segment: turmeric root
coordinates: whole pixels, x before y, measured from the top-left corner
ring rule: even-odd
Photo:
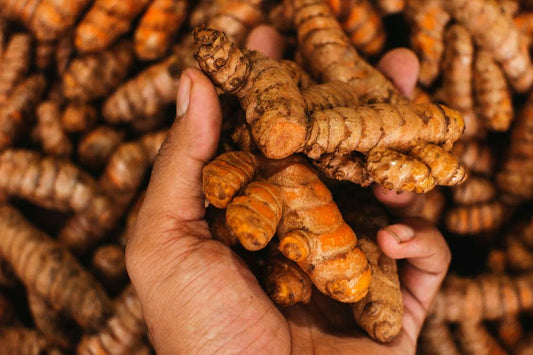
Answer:
[[[31,46],[32,42],[31,35],[20,33],[12,35],[7,45],[0,62],[0,103],[5,103],[16,85],[21,82],[29,70],[31,63]]]
[[[533,274],[529,273],[513,276],[484,274],[472,279],[453,276],[447,277],[438,294],[432,309],[432,315],[437,321],[478,323],[482,320],[499,320],[505,317],[533,309],[533,291],[532,286]]]
[[[496,189],[494,184],[486,178],[478,176],[472,176],[462,184],[451,188],[452,196],[454,202],[459,204],[468,205],[487,202],[492,200],[496,195]]]
[[[444,29],[450,18],[449,14],[445,11],[440,0],[407,0],[405,15],[412,26],[410,39],[411,45],[420,60],[420,69],[418,81],[425,87],[430,86],[439,75],[440,64],[444,49]]]
[[[460,351],[454,341],[454,338],[447,323],[427,320],[421,332],[418,344],[423,354],[444,355],[459,355]]]
[[[298,88],[287,71],[274,60],[258,52],[242,52],[221,32],[201,27],[194,30],[195,41],[199,44],[195,56],[199,65],[224,92],[233,94],[238,97],[242,107],[247,112],[246,119],[250,126],[252,134],[257,145],[267,157],[277,159],[287,157],[296,151],[301,145],[305,138],[306,132],[306,119],[303,107],[303,99]],[[261,96],[256,95],[256,91],[262,91]]]
[[[162,143],[168,131],[164,130],[145,135],[136,141],[123,143],[116,150],[110,158],[99,180],[99,184],[102,188],[104,194],[92,199],[90,204],[67,221],[63,228],[59,233],[58,239],[72,250],[79,254],[85,253],[109,231],[113,228],[122,215],[133,198],[143,179],[147,170],[152,164]]]
[[[143,122],[152,119],[163,112],[167,105],[175,102],[177,93],[177,86],[179,81],[174,79],[170,72],[177,70],[174,57],[170,57],[147,68],[134,78],[119,87],[104,103],[102,110],[103,115],[106,121],[111,124]]]
[[[354,106],[359,104],[359,100],[351,88],[351,86],[345,83],[338,81],[331,81],[323,84],[313,85],[308,86],[301,91],[302,96],[304,101],[305,111],[308,115],[314,112],[339,107]]]
[[[93,270],[106,288],[114,290],[123,286],[127,279],[124,250],[120,246],[112,244],[107,244],[99,247],[93,254],[91,262]]]
[[[43,233],[36,229],[30,224],[14,209],[8,206],[0,206],[0,226],[1,234],[6,238],[1,238],[0,247],[0,256],[8,261],[21,281],[25,284],[27,288],[36,293],[57,310],[61,310],[70,315],[81,327],[95,329],[105,320],[110,308],[110,302],[102,288],[78,263],[62,246]]]
[[[465,27],[455,24],[447,29],[444,37],[446,45],[443,58],[443,83],[442,88],[446,104],[453,108],[462,112],[472,110],[474,106],[473,97],[473,90],[472,86],[473,74],[472,68],[474,52],[472,39],[468,31]]]
[[[21,327],[2,327],[0,330],[0,347],[6,354],[29,355],[34,355],[43,354],[47,348],[46,339],[35,330]]]
[[[219,241],[228,246],[232,247],[238,244],[239,240],[226,221],[226,215],[225,210],[219,209],[209,205],[206,209],[206,221],[208,222],[209,230],[214,239]]]
[[[313,160],[313,164],[322,174],[331,179],[343,181],[349,181],[353,183],[358,184],[364,187],[369,186],[374,180],[372,176],[370,176],[366,168],[366,164],[364,160],[364,156],[357,152],[353,152],[346,154],[340,154],[330,153],[321,155],[319,159]]]
[[[187,1],[183,0],[155,0],[150,3],[137,28],[134,35],[135,41],[135,51],[138,57],[144,60],[153,60],[163,57],[170,47],[173,36],[175,36],[185,19],[187,8]]]
[[[78,133],[87,131],[96,123],[97,119],[97,113],[92,105],[74,102],[70,102],[65,108],[62,114],[61,120],[62,126],[67,132],[74,133]]]
[[[511,94],[503,73],[496,63],[492,59],[489,54],[483,51],[478,51],[475,61],[474,72],[474,85],[476,101],[479,113],[486,127],[492,130],[499,131],[506,131],[509,127],[514,116]]]
[[[376,0],[376,4],[381,12],[382,13],[386,15],[398,13],[404,10],[406,4],[406,0]]]
[[[214,7],[215,10],[207,23],[209,27],[225,32],[229,39],[239,45],[242,45],[249,31],[258,25],[263,21],[263,15],[262,6],[266,3],[262,0],[215,0],[216,4]]]
[[[56,44],[55,41],[40,41],[36,44],[35,51],[35,56],[34,61],[37,68],[41,70],[46,70],[52,65],[56,48]]]
[[[47,101],[40,104],[36,109],[37,121],[36,131],[44,151],[45,152],[51,155],[59,157],[68,157],[71,155],[73,147],[71,142],[65,131],[63,129],[61,122],[61,114],[59,104],[52,101]]]
[[[78,146],[78,158],[83,165],[95,170],[99,169],[105,165],[111,155],[120,144],[124,138],[124,132],[116,130],[107,126],[99,126],[86,134],[81,140]]]
[[[79,330],[60,312],[54,309],[38,295],[31,291],[28,291],[28,305],[37,329],[42,333],[47,340],[47,344],[52,344],[60,347],[64,349],[73,349],[79,336]]]
[[[21,135],[25,128],[32,109],[39,101],[44,91],[46,84],[46,80],[42,74],[34,74],[26,79],[17,86],[5,103],[0,109],[0,151],[12,145]]]
[[[77,348],[77,354],[83,355],[104,354],[102,355],[121,354],[129,354],[141,344],[146,333],[146,328],[140,303],[134,290],[131,284],[114,300],[114,310],[113,314],[106,323],[96,334],[84,336]]]
[[[243,152],[229,152],[219,156],[214,160],[204,167],[202,174],[203,184],[202,184],[204,194],[209,203],[218,208],[226,208],[237,192],[241,191],[255,176],[257,169],[257,163],[255,157],[251,154]]]
[[[289,259],[295,261],[310,278],[315,286],[323,293],[341,302],[355,302],[364,297],[367,292],[371,273],[368,263],[362,252],[357,246],[357,240],[352,230],[344,221],[328,189],[319,179],[315,172],[307,165],[302,163],[296,159],[289,159],[279,162],[271,161],[264,172],[268,182],[276,186],[280,189],[283,200],[283,214],[278,229],[278,234],[280,241],[278,249]]]
[[[99,193],[99,189],[94,179],[68,162],[51,157],[41,157],[38,153],[24,150],[6,150],[0,154],[0,189],[9,195],[20,197],[42,207],[63,211],[83,211]]]
[[[466,322],[459,325],[457,332],[457,337],[462,349],[463,353],[467,355],[479,355],[483,354],[500,355],[505,355],[507,353],[498,342],[488,331],[485,326],[481,323]]]
[[[294,20],[298,38],[300,52],[311,74],[320,82],[326,82],[336,80],[349,83],[362,103],[369,102],[388,102],[393,103],[402,102],[406,100],[388,80],[378,71],[363,60],[353,48],[326,4],[318,0],[294,0],[293,4],[295,9]]]
[[[381,342],[390,342],[400,331],[402,327],[403,307],[402,298],[397,270],[396,261],[388,257],[381,252],[377,244],[376,235],[379,229],[389,223],[386,213],[377,203],[374,199],[369,199],[362,196],[357,196],[358,203],[348,201],[342,205],[345,219],[358,235],[358,242],[361,249],[367,258],[372,271],[372,277],[367,295],[351,306],[356,322],[375,340]]]
[[[71,61],[69,66],[63,76],[63,90],[66,97],[72,100],[79,100],[83,102],[87,102],[107,95],[120,84],[127,74],[133,62],[133,51],[131,43],[123,41],[107,50],[92,54],[88,54]]]
[[[476,234],[484,232],[493,231],[501,227],[505,220],[505,207],[500,201],[494,201],[494,202],[463,206],[455,206],[447,211],[445,218],[445,224],[448,230],[454,233],[465,235],[466,234]]]
[[[256,181],[247,185],[243,193],[233,199],[227,207],[226,214],[226,220],[233,233],[237,237],[245,249],[254,251],[264,248],[274,236],[282,214],[282,205],[281,194],[277,187],[267,182]]]
[[[96,0],[83,19],[78,25],[75,32],[75,46],[81,52],[95,52],[106,48],[110,45],[123,34],[128,32],[133,21],[143,10],[150,2],[150,0]]]
[[[289,260],[278,252],[272,251],[266,262],[266,268],[263,282],[267,292],[271,299],[278,305],[284,307],[288,307],[298,303],[307,303],[311,300],[312,286],[310,279],[300,268],[297,264]]]
[[[348,35],[353,45],[365,55],[374,55],[380,52],[384,47],[386,36],[383,23],[379,14],[369,0],[328,0],[327,2],[331,9],[334,15],[338,18],[342,28]]]
[[[480,0],[451,0],[442,3],[443,5],[457,21],[467,28],[481,48],[487,51],[502,67],[508,79],[515,90],[519,92],[526,92],[533,82],[533,67],[528,51],[526,40],[522,37],[511,16],[502,12],[500,6],[496,2]]]

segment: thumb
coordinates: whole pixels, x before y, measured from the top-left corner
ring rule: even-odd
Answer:
[[[198,70],[190,68],[183,71],[180,78],[177,97],[177,116],[160,150],[154,165],[149,185],[143,207],[144,211],[155,211],[182,221],[198,220],[203,218],[205,211],[202,190],[201,176],[204,165],[212,158],[216,151],[219,139],[222,116],[217,94],[214,87],[208,78]]]

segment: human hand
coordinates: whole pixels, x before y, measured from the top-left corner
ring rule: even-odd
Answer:
[[[390,226],[378,233],[378,244],[386,255],[396,259],[406,259],[400,269],[405,311],[402,332],[391,344],[382,345],[374,342],[364,334],[357,333],[347,305],[338,303],[317,292],[310,305],[297,305],[281,311],[273,304],[244,263],[231,249],[211,238],[206,221],[201,179],[202,168],[214,156],[220,133],[221,113],[216,92],[209,79],[197,70],[189,69],[183,72],[179,85],[177,109],[178,115],[158,155],[143,205],[140,210],[134,232],[129,241],[126,252],[128,271],[142,305],[145,318],[156,350],[161,354],[190,353],[265,353],[316,352],[377,353],[386,350],[403,354],[414,353],[418,335],[430,304],[446,272],[451,256],[443,238],[434,227],[421,220],[406,220],[404,224]],[[404,50],[390,52],[382,61],[380,67],[404,93],[414,86],[417,64],[412,55]],[[249,46],[261,50],[274,57],[280,56],[280,36],[264,27],[253,32],[250,37]]]

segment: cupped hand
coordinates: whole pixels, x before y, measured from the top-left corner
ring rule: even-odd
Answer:
[[[215,89],[207,77],[197,70],[187,69],[182,73],[177,97],[177,117],[156,159],[147,193],[126,251],[127,268],[140,300],[151,337],[158,354],[196,353],[271,353],[275,354],[316,352],[359,353],[372,354],[383,353],[414,354],[417,338],[430,305],[447,270],[450,259],[449,249],[440,233],[431,225],[423,220],[411,219],[378,231],[378,244],[385,254],[396,259],[402,259],[399,270],[405,312],[402,332],[388,345],[379,344],[357,331],[347,305],[339,303],[317,293],[309,305],[297,305],[280,311],[269,298],[245,264],[231,249],[212,238],[204,218],[205,210],[201,184],[201,170],[215,153],[219,138],[222,115]],[[386,54],[378,67],[407,95],[413,88],[418,69],[416,58],[409,51],[401,49]],[[280,57],[283,39],[270,27],[260,27],[250,34],[248,43],[251,48],[261,50],[274,57]],[[410,194],[388,194],[381,190],[375,190],[378,198],[393,208],[406,207],[416,199]]]

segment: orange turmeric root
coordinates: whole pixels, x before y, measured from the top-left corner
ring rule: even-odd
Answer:
[[[310,167],[296,158],[283,161],[270,161],[263,174],[271,184],[275,185],[280,189],[283,200],[283,214],[278,229],[278,234],[280,241],[278,248],[288,259],[295,261],[310,278],[315,286],[323,293],[339,301],[351,303],[356,302],[367,294],[371,273],[368,263],[363,253],[357,246],[357,239],[353,231],[344,221],[329,191]]]
[[[429,87],[439,75],[440,68],[440,64],[444,49],[444,28],[451,18],[444,9],[441,1],[437,0],[407,0],[405,15],[412,25],[411,34],[411,45],[420,60],[420,70],[418,80],[422,86]]]
[[[177,92],[177,88],[179,81],[175,80],[171,72],[178,70],[174,57],[171,57],[150,66],[134,78],[119,86],[115,92],[110,95],[104,103],[102,113],[106,121],[111,124],[126,123],[135,125],[138,122],[143,123],[148,120],[151,120],[164,112],[164,108],[171,103],[175,103]]]
[[[68,157],[71,155],[73,147],[71,142],[61,124],[61,114],[59,104],[52,101],[47,101],[40,104],[36,109],[37,123],[36,131],[37,133],[44,152],[51,155],[59,157]]]
[[[523,328],[520,319],[521,318],[517,315],[507,317],[500,321],[497,327],[498,338],[503,345],[507,348],[513,349],[519,342],[523,336]]]
[[[511,277],[504,275],[495,275],[489,274],[481,275],[474,279],[462,278],[455,276],[448,276],[438,294],[432,309],[432,316],[436,321],[459,322],[469,321],[475,323],[485,320],[489,321],[502,319],[508,316],[531,310],[533,306],[533,290],[532,286],[533,274],[529,273]]]
[[[12,35],[1,58],[0,65],[0,103],[5,103],[16,85],[21,82],[29,70],[31,63],[31,51],[32,39],[30,35],[21,33]]]
[[[170,47],[172,39],[177,33],[185,19],[187,8],[187,1],[183,0],[155,0],[150,3],[137,28],[134,35],[135,41],[135,51],[138,57],[144,60],[153,60],[163,57]]]
[[[70,102],[65,108],[62,114],[61,120],[62,126],[67,132],[74,133],[78,133],[87,131],[96,123],[97,119],[97,113],[95,109],[92,105],[75,102]]]
[[[69,66],[63,76],[63,90],[65,95],[68,99],[86,102],[106,96],[121,83],[133,63],[133,51],[131,43],[123,41],[107,50],[77,58],[71,61]]]
[[[265,3],[264,0],[215,0],[214,11],[207,22],[208,26],[220,31],[224,31],[228,38],[239,46],[243,44],[246,37],[249,32],[263,21],[263,14],[262,7]]]
[[[341,154],[330,153],[328,154],[322,154],[319,159],[313,160],[313,164],[322,174],[331,179],[343,181],[349,181],[355,184],[358,184],[364,187],[369,186],[374,180],[372,176],[368,173],[363,155],[357,152],[351,152],[353,153]]]
[[[524,92],[528,90],[533,82],[533,66],[529,55],[526,41],[521,34],[510,15],[502,12],[500,5],[496,2],[480,0],[450,0],[442,3],[443,5],[457,21],[466,27],[475,39],[479,47],[487,51],[502,67],[509,81],[515,90],[519,92]]]
[[[263,282],[267,292],[271,299],[278,305],[284,307],[288,307],[300,303],[306,304],[311,300],[312,288],[312,284],[309,278],[300,268],[297,264],[289,260],[278,252],[272,251],[266,262],[266,269],[264,273],[264,278]]]
[[[460,324],[456,333],[457,335],[458,341],[464,354],[469,355],[489,354],[494,355],[506,355],[507,353],[493,336],[488,331],[482,323],[476,323],[469,322]]]
[[[398,13],[404,10],[406,4],[406,0],[376,0],[376,4],[381,12],[386,15]]]
[[[106,48],[116,40],[123,34],[128,32],[134,19],[139,15],[150,2],[150,0],[96,0],[83,19],[78,25],[75,32],[75,46],[81,52],[95,52]]]
[[[348,35],[353,45],[365,55],[374,55],[380,52],[384,47],[386,36],[383,23],[381,17],[378,13],[376,8],[367,0],[328,0],[327,2],[331,9],[334,15],[338,18],[342,28]]]
[[[103,195],[92,199],[90,204],[84,210],[78,210],[76,215],[66,222],[57,238],[72,250],[79,254],[85,253],[109,231],[114,227],[135,195],[149,167],[151,167],[159,149],[168,132],[164,130],[145,135],[136,141],[121,144],[111,156],[99,180],[99,185],[103,191]]]
[[[507,131],[514,116],[511,93],[507,85],[504,74],[488,53],[483,51],[478,51],[475,61],[474,70],[474,84],[476,103],[480,115],[486,127],[492,130],[499,131]]]
[[[99,126],[86,134],[80,141],[78,147],[78,157],[81,163],[93,170],[97,170],[104,166],[112,154],[122,141],[124,138],[124,132],[116,130],[108,126]]]
[[[209,230],[214,239],[219,241],[228,246],[232,247],[238,244],[239,240],[230,227],[226,221],[226,211],[221,209],[216,208],[212,206],[208,206],[206,210],[206,221],[208,222]]]
[[[8,354],[33,355],[47,353],[47,343],[45,338],[35,330],[21,327],[2,327],[0,330],[0,346],[5,353]]]
[[[83,337],[77,349],[77,354],[84,355],[103,354],[101,355],[122,354],[130,354],[143,343],[143,338],[146,333],[146,328],[142,312],[141,305],[131,284],[114,300],[114,310],[113,314],[107,321],[105,325],[96,333],[92,335],[87,335]]]
[[[402,102],[407,99],[402,97],[392,83],[388,80],[377,70],[364,61],[352,46],[350,42],[326,4],[318,0],[294,0],[292,3],[295,9],[294,19],[301,55],[310,73],[320,82],[326,82],[336,80],[349,83],[362,103],[369,102],[388,102],[393,103]]]
[[[462,184],[451,188],[453,202],[464,205],[470,205],[478,203],[490,202],[496,195],[496,188],[493,182],[484,177],[476,176],[472,176]]]
[[[34,74],[26,79],[16,86],[12,93],[5,103],[0,109],[0,151],[12,145],[15,141],[19,139],[26,127],[28,122],[28,116],[31,114],[32,110],[39,101],[45,89],[46,84],[46,80],[42,74]]]
[[[477,140],[470,140],[466,141],[459,141],[455,143],[451,151],[465,167],[468,171],[485,175],[489,175],[492,174],[495,164],[495,157],[490,148],[487,144]]]
[[[448,210],[445,217],[445,224],[448,230],[454,233],[465,235],[466,234],[475,234],[497,230],[505,221],[506,212],[505,207],[500,201],[494,201],[493,202],[462,206],[455,206]]]
[[[25,284],[27,288],[41,297],[51,306],[57,310],[61,310],[68,314],[82,327],[96,329],[104,320],[110,309],[110,302],[102,288],[61,245],[29,224],[18,211],[6,205],[0,207],[0,228],[2,236],[0,244],[0,256],[8,261],[20,280]]]

